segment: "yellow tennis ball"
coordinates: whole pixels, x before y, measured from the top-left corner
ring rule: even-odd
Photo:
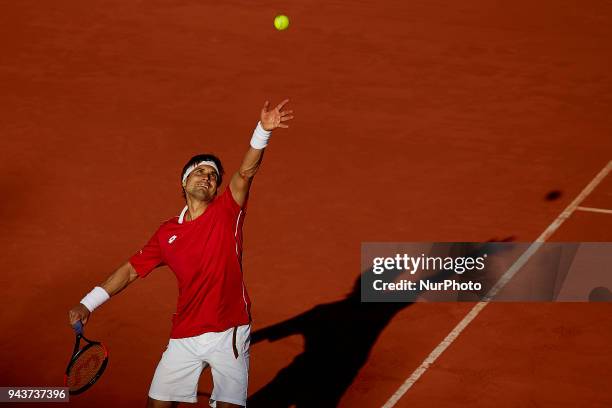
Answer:
[[[277,15],[274,20],[274,25],[277,30],[281,31],[287,29],[289,25],[289,18],[285,15]]]

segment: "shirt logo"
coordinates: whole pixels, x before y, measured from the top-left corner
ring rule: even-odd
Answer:
[[[178,236],[174,235],[170,237],[168,241],[169,244],[173,243],[177,237]]]

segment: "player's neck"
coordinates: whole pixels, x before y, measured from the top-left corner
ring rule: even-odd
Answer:
[[[205,212],[210,202],[208,202],[192,199],[193,200],[188,199],[187,202],[188,210],[185,215],[185,221],[189,222],[195,220]]]

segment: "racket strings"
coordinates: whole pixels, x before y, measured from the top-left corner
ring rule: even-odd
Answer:
[[[79,389],[89,383],[98,373],[102,367],[106,356],[105,349],[100,345],[92,345],[92,346],[82,351],[81,353],[72,365],[67,375],[67,385],[71,391]]]

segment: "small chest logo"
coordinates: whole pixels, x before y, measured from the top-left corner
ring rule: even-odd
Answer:
[[[177,237],[178,236],[174,235],[172,236],[168,239],[168,243],[171,244],[174,242]]]

